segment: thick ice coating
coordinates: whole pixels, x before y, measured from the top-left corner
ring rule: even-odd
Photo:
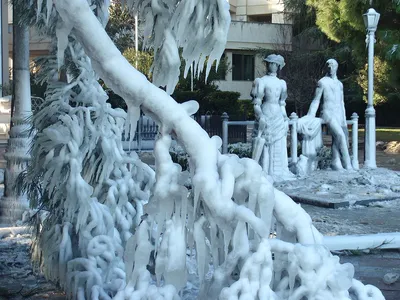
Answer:
[[[220,154],[221,139],[217,137],[210,138],[190,116],[198,109],[198,103],[177,104],[168,94],[149,82],[123,58],[102,28],[105,16],[104,1],[55,0],[47,2],[47,14],[54,7],[65,28],[73,28],[65,53],[81,71],[70,83],[51,82],[45,105],[35,118],[36,130],[32,178],[40,177],[45,193],[39,201],[49,209],[49,215],[39,231],[35,254],[47,276],[64,286],[70,298],[79,299],[258,299],[292,299],[379,300],[384,299],[380,291],[372,286],[366,286],[353,279],[354,271],[352,265],[342,264],[322,244],[322,236],[314,227],[309,216],[287,196],[273,187],[256,161]],[[225,0],[210,0],[156,1],[128,1],[144,12],[151,32],[156,32],[151,43],[161,46],[167,39],[166,50],[160,61],[166,64],[177,62],[173,47],[185,45],[184,56],[189,61],[196,59],[200,66],[208,53],[212,59],[221,55],[229,23],[229,11]],[[122,150],[121,133],[127,116],[125,112],[112,109],[106,102],[106,95],[98,83],[93,68],[109,87],[124,98],[132,112],[130,122],[136,122],[139,106],[161,125],[154,150],[156,174],[135,155],[129,156]],[[169,151],[174,136],[189,156],[190,174],[172,161]],[[159,72],[160,82],[175,82],[175,73],[162,67]],[[197,277],[187,270],[193,265],[191,252],[196,253]],[[190,37],[188,29],[199,25],[200,33]],[[56,60],[51,66],[53,75],[58,66]],[[60,29],[62,38],[67,30]]]

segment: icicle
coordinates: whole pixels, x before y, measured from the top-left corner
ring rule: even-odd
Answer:
[[[72,245],[70,235],[70,231],[72,227],[72,223],[66,222],[63,227],[62,232],[62,239],[59,246],[59,273],[60,283],[63,284],[66,282],[67,267],[67,263],[71,260],[73,256],[72,251]]]
[[[46,21],[46,25],[49,25],[49,23],[53,7],[53,0],[47,0],[46,5],[47,12]],[[42,2],[41,0],[40,2]],[[39,8],[38,10],[40,10]]]
[[[199,202],[200,194],[199,189],[198,189],[195,187],[193,188],[194,192],[194,203],[193,214],[193,218],[195,218],[197,211]]]
[[[203,283],[206,272],[206,267],[208,263],[208,252],[205,241],[205,233],[202,227],[206,221],[206,218],[202,215],[199,220],[197,220],[194,224],[194,231],[193,233],[196,246],[197,265],[200,282],[202,284]]]
[[[39,18],[42,8],[43,0],[37,0],[37,10],[36,19],[38,22]],[[47,23],[48,25],[48,20]]]
[[[219,239],[217,235],[218,231],[218,229],[216,223],[212,220],[210,220],[210,237],[211,247],[211,251],[214,267],[215,268],[216,268],[220,265],[219,256],[219,247],[220,247],[219,243]]]
[[[63,66],[64,62],[64,53],[68,45],[68,37],[72,29],[72,24],[68,24],[63,22],[61,19],[59,19],[56,27],[57,45],[57,51],[58,71]]]
[[[169,231],[168,259],[164,275],[166,285],[167,284],[172,284],[178,291],[186,285],[187,278],[186,261],[186,244],[184,227],[183,220],[174,216],[172,220],[168,220],[166,223],[167,230]]]
[[[229,246],[231,239],[232,235],[232,231],[229,227],[229,229],[225,229],[223,230],[224,240],[224,249],[225,257],[229,256],[228,255]]]
[[[137,232],[137,245],[134,258],[134,267],[131,278],[132,282],[137,283],[138,278],[140,278],[142,272],[148,272],[146,269],[149,259],[152,248],[153,248],[149,241],[148,226],[147,222],[142,222]]]
[[[246,225],[243,221],[239,221],[237,225],[232,239],[232,243],[234,250],[238,255],[242,257],[246,255],[249,251],[250,247],[247,234]]]
[[[166,29],[165,32],[165,39],[162,48],[156,53],[152,68],[153,80],[154,85],[159,86],[166,86],[166,91],[169,95],[173,93],[175,87],[179,80],[179,68],[181,63],[177,46],[175,41],[170,31]]]

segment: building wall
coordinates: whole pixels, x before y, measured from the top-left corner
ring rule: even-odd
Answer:
[[[49,50],[51,45],[50,40],[39,35],[37,31],[33,26],[29,31],[30,33],[30,58],[34,58],[41,55],[45,55],[49,53]],[[9,56],[12,60],[13,43],[12,24],[9,24],[11,30],[9,30],[8,37],[8,42]],[[9,66],[12,67],[12,65]]]
[[[0,48],[1,52],[1,69],[0,67],[1,77],[0,84],[4,85],[8,85],[9,83],[9,74],[8,51],[8,5],[8,1],[1,1],[1,39],[1,44]]]
[[[292,26],[288,24],[271,24],[251,22],[232,21],[230,27],[227,40],[226,49],[254,49],[258,48],[273,49],[277,48],[291,50],[292,32]]]
[[[232,50],[228,50],[224,53],[227,59],[228,66],[228,70],[226,80],[215,81],[221,91],[231,91],[240,92],[240,100],[246,100],[251,99],[250,94],[253,80],[233,80],[232,75],[232,58],[233,54],[245,54],[254,55],[255,64],[254,71],[254,78],[260,77],[266,74],[266,67],[263,61],[263,57],[260,55],[255,55],[253,52],[249,51]]]
[[[260,16],[265,15],[272,14],[272,23],[288,23],[283,16],[284,6],[283,1],[279,0],[269,0],[268,2],[265,0],[228,0],[233,20],[242,21],[250,21],[253,16]]]
[[[3,8],[5,4],[5,8],[3,11],[3,26],[2,30],[3,34],[3,71],[5,75],[4,79],[8,79],[12,77],[12,73],[8,72],[12,68],[13,42],[13,32],[12,28],[13,24],[12,6],[7,4],[7,1],[3,1]],[[30,28],[30,58],[33,59],[39,56],[48,54],[51,46],[50,40],[48,38],[44,38],[40,36],[35,28]]]
[[[263,59],[259,53],[260,50],[271,49],[269,50],[278,49],[290,51],[292,48],[292,28],[291,24],[271,24],[251,22],[231,21],[225,53],[228,65],[228,71],[225,80],[215,81],[220,90],[240,92],[240,99],[250,99],[250,93],[253,80],[266,74],[266,68]],[[233,54],[253,55],[254,59],[254,73],[251,80],[234,80],[233,75]]]

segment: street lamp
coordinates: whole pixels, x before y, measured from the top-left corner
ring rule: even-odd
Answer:
[[[367,29],[367,36],[366,41],[368,48],[368,102],[367,107],[365,113],[365,155],[364,168],[376,168],[376,127],[375,110],[373,104],[373,75],[374,57],[374,53],[375,33],[380,16],[372,7],[363,16],[366,29]]]

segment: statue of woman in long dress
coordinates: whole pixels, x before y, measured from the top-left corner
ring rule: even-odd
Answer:
[[[265,172],[276,180],[282,180],[293,179],[294,175],[289,171],[288,166],[287,145],[288,119],[285,108],[287,95],[287,89],[286,82],[277,77],[277,71],[285,66],[284,59],[281,55],[271,54],[264,59],[267,63],[267,75],[256,79],[253,84],[251,94],[253,101],[256,119],[257,119],[256,126],[257,133],[253,143],[253,153],[252,158],[259,162]]]

